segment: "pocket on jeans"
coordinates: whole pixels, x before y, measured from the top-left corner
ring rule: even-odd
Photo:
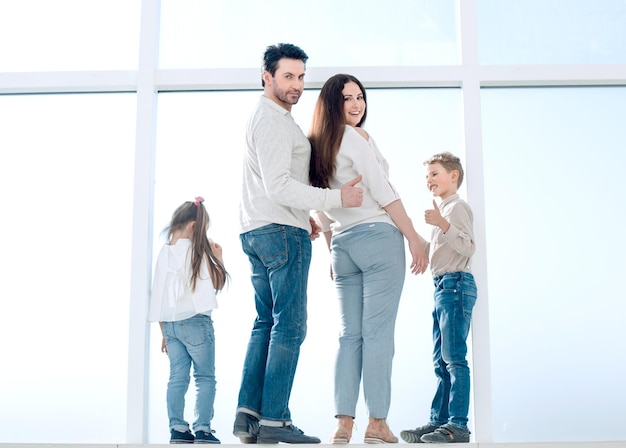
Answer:
[[[285,226],[273,225],[275,226],[267,226],[255,231],[250,232],[248,241],[265,267],[271,269],[276,268],[284,264],[288,261],[287,239]]]
[[[198,346],[204,344],[206,341],[206,329],[204,323],[198,322],[194,323],[186,323],[182,325],[182,332],[184,339],[185,343],[194,346]]]
[[[443,292],[454,293],[459,287],[460,281],[458,277],[453,275],[447,275],[442,278],[437,286],[437,288]]]
[[[477,299],[477,294],[475,289],[471,289],[467,290],[464,290],[462,294],[462,298],[463,310],[466,317],[471,317],[472,311],[474,306]]]

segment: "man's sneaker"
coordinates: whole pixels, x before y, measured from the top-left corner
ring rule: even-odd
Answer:
[[[254,416],[250,414],[242,412],[237,412],[234,424],[233,434],[240,439],[241,442],[245,444],[256,444],[259,430],[259,420]]]
[[[470,431],[466,428],[462,428],[448,423],[441,426],[431,433],[423,435],[421,438],[422,442],[427,443],[469,443]]]
[[[215,432],[214,430],[208,431],[200,430],[195,432],[195,443],[210,444],[221,444],[220,440],[216,438],[213,434]]]
[[[192,433],[188,430],[184,432],[176,431],[178,430],[171,429],[170,444],[175,444],[194,443],[195,438]]]
[[[319,438],[305,435],[303,431],[293,425],[281,427],[275,427],[260,425],[257,441],[258,444],[276,444],[280,442],[294,444],[318,444],[321,442]]]
[[[439,426],[429,423],[427,424],[412,430],[407,430],[401,431],[400,435],[403,440],[408,443],[423,443],[420,436],[434,432]]]

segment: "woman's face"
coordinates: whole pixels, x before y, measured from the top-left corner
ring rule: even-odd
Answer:
[[[355,82],[351,81],[344,85],[342,92],[344,100],[344,112],[346,124],[355,127],[359,124],[362,119],[366,108],[366,104],[363,95],[363,93],[358,85]]]

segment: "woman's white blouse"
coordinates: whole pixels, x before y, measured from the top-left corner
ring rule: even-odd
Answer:
[[[368,141],[352,127],[347,125],[346,126],[336,161],[336,172],[330,182],[330,188],[340,189],[342,185],[362,174],[362,181],[356,185],[363,188],[364,192],[363,205],[357,208],[335,208],[325,212],[317,211],[317,220],[323,231],[331,230],[335,233],[339,233],[359,224],[371,222],[384,222],[395,225],[383,207],[401,198],[389,181],[389,165],[377,147],[376,142],[370,137]]]

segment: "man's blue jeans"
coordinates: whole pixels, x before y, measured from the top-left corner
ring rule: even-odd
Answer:
[[[300,347],[306,335],[308,274],[312,252],[310,236],[306,230],[289,226],[270,224],[240,235],[243,250],[250,259],[257,314],[246,353],[238,402],[238,411],[244,411],[260,417],[262,425],[276,426],[292,423],[288,404],[300,351]]]
[[[189,425],[184,419],[185,394],[188,389],[190,381],[190,369],[193,363],[193,373],[197,390],[195,406],[196,419],[193,424],[193,431],[211,431],[211,421],[213,417],[216,385],[215,374],[215,346],[213,322],[210,316],[200,314],[181,321],[163,323],[163,330],[170,362],[170,375],[167,390],[167,406],[170,428],[183,432],[189,430]]]
[[[472,274],[464,272],[453,272],[434,277],[435,290],[434,295],[435,308],[433,312],[434,325],[433,330],[434,349],[433,354],[434,368],[437,379],[437,390],[432,403],[430,421],[437,426],[447,423],[463,428],[467,428],[470,394],[470,372],[466,358],[467,350],[467,345],[466,341],[469,333],[472,311],[477,298],[477,288]]]

